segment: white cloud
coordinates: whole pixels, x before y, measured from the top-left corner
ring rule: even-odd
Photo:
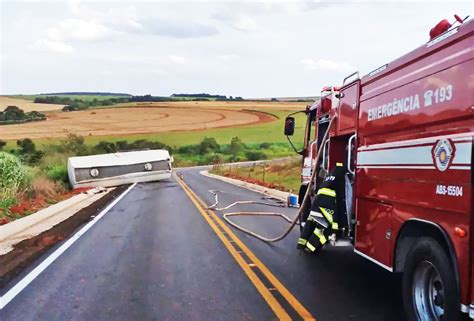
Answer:
[[[80,8],[80,4],[81,0],[68,0],[67,2],[67,6],[68,4],[70,10],[75,14],[77,14],[79,12]]]
[[[86,20],[75,18],[69,18],[62,21],[55,27],[47,29],[45,38],[35,41],[30,47],[30,49],[42,51],[61,53],[71,53],[75,51],[74,47],[70,43],[74,41],[89,42],[99,41],[111,38],[113,36],[114,32],[100,23],[90,20]]]
[[[150,18],[143,21],[143,33],[176,38],[193,38],[206,37],[218,34],[218,30],[213,26],[206,24],[198,22],[182,20],[176,20],[176,21],[154,17],[155,18]]]
[[[257,29],[257,25],[255,21],[255,20],[250,17],[246,16],[241,16],[236,18],[232,25],[235,29],[242,31],[254,31]]]
[[[136,7],[132,5],[127,5],[129,6],[112,7],[105,13],[99,12],[94,12],[93,14],[97,15],[99,20],[100,20],[111,28],[119,31],[130,32],[136,32],[143,31],[144,27],[139,17]]]
[[[188,63],[189,61],[188,59],[182,56],[175,55],[171,55],[168,57],[171,62],[175,64],[180,64],[180,65]]]
[[[67,54],[70,53],[74,52],[74,48],[72,46],[68,45],[63,42],[59,41],[55,41],[46,39],[40,39],[36,41],[30,46],[30,49],[38,51],[50,52]]]
[[[96,41],[103,40],[110,37],[112,34],[111,30],[106,27],[98,22],[85,20],[75,18],[72,18],[61,21],[57,27],[48,29],[47,33],[49,40],[60,41],[74,40],[87,41]]]
[[[240,57],[240,56],[236,54],[226,54],[222,55],[219,55],[217,58],[223,61],[229,61],[237,59],[241,58]]]
[[[250,16],[246,14],[238,13],[231,11],[224,11],[213,14],[213,18],[237,30],[245,32],[252,31],[257,31],[257,24],[255,20]]]
[[[314,70],[318,70],[331,71],[343,73],[349,72],[354,70],[354,69],[349,63],[345,62],[338,62],[330,60],[324,59],[320,59],[316,60],[309,58],[305,58],[307,59],[303,59],[300,61],[307,69]]]
[[[186,0],[164,1],[71,0],[69,7],[65,2],[38,0],[34,6],[28,1],[7,1],[2,5],[2,23],[10,28],[0,36],[3,43],[1,55],[8,55],[8,61],[2,60],[0,68],[5,79],[0,91],[4,93],[51,91],[85,88],[95,91],[116,89],[133,93],[170,94],[174,92],[206,91],[248,97],[308,96],[315,94],[315,89],[328,84],[338,84],[344,76],[357,68],[364,74],[426,43],[429,30],[442,18],[448,18],[446,12],[457,12],[465,16],[473,6],[452,2],[442,5],[437,2],[428,6],[415,2],[363,2],[348,4],[338,1],[329,2],[293,1],[289,0],[260,2],[246,0],[218,2],[206,0],[192,1]],[[52,52],[44,55],[25,49],[25,45],[32,49]],[[96,78],[90,75],[105,69],[104,75]],[[268,77],[276,71],[284,77]],[[314,39],[324,39],[324,46]],[[73,65],[67,54],[72,52]],[[423,19],[419,19],[419,12],[423,12]],[[156,76],[167,71],[166,76]]]

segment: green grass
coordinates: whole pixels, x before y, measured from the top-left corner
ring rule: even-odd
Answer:
[[[291,192],[297,194],[301,183],[300,179],[301,165],[301,159],[297,156],[295,159],[283,164],[275,164],[273,165],[261,164],[251,167],[238,167],[234,166],[230,168],[226,166],[217,166],[213,168],[212,172],[220,175],[229,176],[257,183],[264,183],[274,188],[285,191]]]
[[[10,95],[7,97],[22,99],[33,101],[35,98],[40,97],[52,96],[63,97],[68,97],[72,99],[77,99],[85,101],[91,101],[95,99],[99,100],[100,101],[113,98],[125,98],[125,96],[109,95],[94,95],[90,94],[92,95]]]

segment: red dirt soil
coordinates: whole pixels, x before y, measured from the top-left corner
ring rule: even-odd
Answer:
[[[233,173],[227,173],[223,174],[220,174],[227,177],[236,179],[250,183],[262,186],[268,188],[280,190],[284,190],[284,187],[278,184],[274,183],[265,182],[254,178],[245,177],[237,175]]]
[[[0,225],[3,225],[15,220],[16,218],[20,218],[36,212],[49,206],[83,192],[88,190],[91,188],[81,188],[65,192],[66,193],[57,194],[51,197],[47,197],[40,195],[34,198],[28,198],[24,197],[16,204],[10,207],[11,215],[4,215],[0,217]]]

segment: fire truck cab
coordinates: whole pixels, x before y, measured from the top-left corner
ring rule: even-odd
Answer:
[[[344,236],[353,244],[354,252],[390,271],[403,273],[403,292],[404,306],[408,320],[458,320],[464,313],[474,320],[474,188],[473,164],[474,106],[474,21],[456,17],[460,24],[454,27],[446,20],[431,30],[429,42],[394,61],[380,67],[361,78],[355,73],[347,77],[340,88],[330,87],[324,89],[320,99],[306,108],[307,120],[302,165],[300,198],[306,192],[318,148],[323,150],[315,186],[316,191],[320,179],[340,161],[346,166],[346,203],[348,226]],[[330,119],[336,117],[327,140],[322,141]]]

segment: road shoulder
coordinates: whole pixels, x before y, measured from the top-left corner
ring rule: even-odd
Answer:
[[[240,187],[247,189],[251,191],[260,193],[286,202],[288,197],[289,193],[269,188],[255,184],[236,179],[218,175],[210,173],[207,169],[199,172],[200,175],[218,180]]]
[[[0,290],[6,287],[13,278],[29,267],[32,263],[56,244],[61,241],[68,238],[77,228],[89,221],[94,217],[114,199],[120,195],[126,188],[126,186],[116,188],[105,194],[99,196],[93,195],[86,204],[82,203],[83,195],[77,203],[73,203],[67,209],[73,212],[61,215],[51,222],[47,222],[41,227],[35,227],[35,224],[28,227],[25,232],[18,232],[18,234],[12,234],[14,237],[22,235],[22,239],[9,245],[12,249],[0,256]],[[82,209],[75,208],[78,204],[82,204]],[[34,231],[27,232],[31,226]],[[28,236],[30,232],[34,234]]]

